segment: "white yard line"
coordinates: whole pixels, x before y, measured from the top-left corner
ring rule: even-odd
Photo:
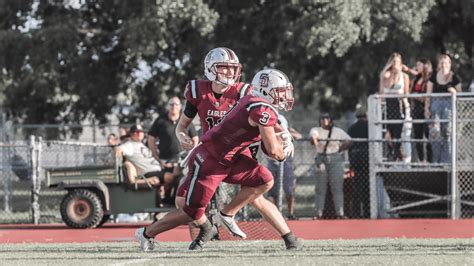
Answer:
[[[115,266],[127,265],[140,264],[153,260],[158,259],[156,258],[146,258],[142,259],[136,259],[122,262],[116,263],[111,264]]]

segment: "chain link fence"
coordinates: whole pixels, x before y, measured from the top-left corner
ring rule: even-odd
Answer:
[[[51,141],[45,141],[32,137],[30,141],[16,141],[0,145],[1,161],[0,203],[2,207],[0,211],[0,223],[54,223],[61,222],[60,203],[67,191],[51,189],[45,186],[45,170],[49,168],[74,167],[85,167],[101,165],[115,165],[114,154],[109,146],[86,143]]]
[[[389,116],[387,112],[391,110],[405,111],[402,104],[399,109],[388,108],[384,97],[374,95],[369,98],[368,119],[365,123],[369,137],[352,138],[352,148],[343,154],[344,170],[342,181],[342,192],[333,190],[329,181],[322,218],[337,218],[332,193],[342,193],[344,215],[348,218],[411,218],[415,217],[442,218],[473,218],[474,207],[474,93],[453,95],[437,95],[432,97],[444,98],[444,114],[427,118],[417,118],[414,100],[428,95],[418,95],[411,97],[410,118]],[[83,167],[114,164],[113,153],[109,146],[86,143],[51,141],[10,141],[6,137],[0,147],[1,172],[0,189],[0,223],[42,223],[61,222],[59,207],[62,198],[67,191],[49,190],[44,183],[44,169],[62,167]],[[285,168],[277,163],[275,170],[275,194],[270,195],[285,216],[289,216],[288,201],[294,196],[294,215],[300,218],[311,218],[317,215],[315,210],[318,187],[315,179],[326,171],[316,165],[316,148],[306,139],[295,141],[295,155],[292,166]],[[238,215],[240,220],[257,220],[262,218],[253,207],[247,207]],[[228,203],[239,189],[226,184],[222,189],[224,196],[220,204]],[[401,127],[400,135],[391,133],[390,125]],[[268,160],[259,155],[262,163],[268,166]],[[288,171],[293,171],[293,175],[288,175]],[[330,139],[335,142],[340,140]]]
[[[454,206],[454,210],[459,210],[459,213],[455,213],[455,218],[459,217],[464,218],[472,218],[474,215],[474,96],[462,96],[457,99],[455,111],[455,149],[456,158],[455,171],[457,172],[456,179],[457,179],[456,186],[452,193],[455,195],[455,199],[459,206]]]
[[[472,106],[474,102],[474,93],[459,93],[457,94],[415,94],[407,96],[399,95],[374,95],[369,98],[369,135],[370,143],[369,148],[371,211],[371,218],[404,216],[413,217],[450,217],[454,219],[465,217],[472,217],[472,187],[474,167],[472,163],[474,159],[472,155],[472,133],[469,128],[473,122]]]
[[[31,222],[32,205],[31,204],[31,175],[32,171],[31,146],[26,142],[14,142],[7,144],[0,144],[1,175],[0,190],[0,223],[26,223]]]

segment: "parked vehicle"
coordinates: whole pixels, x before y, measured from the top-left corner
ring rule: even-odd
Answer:
[[[46,170],[46,185],[51,188],[69,191],[62,200],[60,207],[61,217],[65,224],[73,228],[93,228],[98,227],[105,223],[113,215],[124,213],[157,213],[169,211],[174,208],[166,208],[160,207],[161,199],[158,189],[147,185],[137,186],[129,183],[125,173],[121,166],[90,166],[86,167],[51,168]]]

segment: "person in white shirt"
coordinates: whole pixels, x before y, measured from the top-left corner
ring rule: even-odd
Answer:
[[[316,167],[320,169],[321,174],[316,174],[316,214],[315,219],[321,219],[323,215],[328,182],[331,188],[337,219],[345,219],[344,210],[344,202],[343,185],[345,169],[344,168],[344,159],[343,152],[350,148],[352,144],[350,136],[343,130],[332,125],[332,121],[328,113],[323,113],[319,121],[321,127],[315,127],[311,129],[309,135],[311,144],[315,145],[317,153],[316,160]]]
[[[173,174],[168,172],[166,174],[162,169],[159,162],[153,157],[150,149],[142,143],[144,136],[144,132],[141,125],[133,125],[130,129],[129,133],[130,135],[130,140],[120,145],[115,148],[116,156],[124,157],[126,160],[124,164],[127,169],[129,183],[134,185],[147,184],[153,186],[157,186],[170,183],[173,181]],[[143,176],[144,178],[137,180],[137,176]]]

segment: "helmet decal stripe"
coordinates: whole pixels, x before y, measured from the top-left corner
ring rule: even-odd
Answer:
[[[227,52],[229,60],[232,61],[234,60],[234,56],[232,51],[228,48],[222,48]]]

